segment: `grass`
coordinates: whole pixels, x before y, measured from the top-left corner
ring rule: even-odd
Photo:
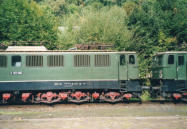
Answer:
[[[45,112],[41,112],[29,111],[18,111],[12,110],[14,111],[10,111],[2,110],[4,111],[0,111],[0,116],[24,116],[22,117],[27,116],[25,117],[30,116],[34,116],[39,114],[43,114]]]

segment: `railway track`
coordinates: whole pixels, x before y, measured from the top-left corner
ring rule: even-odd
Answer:
[[[43,128],[47,129],[54,128],[65,129],[70,128],[79,128],[84,129],[88,128],[92,129],[96,129],[100,128],[105,129],[115,129],[117,125],[118,129],[122,129],[125,127],[133,129],[142,128],[147,128],[152,129],[163,128],[178,129],[178,128],[182,129],[187,127],[187,105],[184,103],[180,103],[176,104],[168,102],[161,104],[158,102],[149,102],[141,104],[133,102],[129,104],[125,103],[118,103],[114,104],[106,103],[95,103],[73,104],[55,104],[51,106],[44,104],[40,104],[4,105],[0,105],[0,129],[10,129],[15,128],[13,129],[18,129],[31,128],[29,129]]]
[[[125,105],[123,106],[128,105],[135,105],[133,104],[141,105],[150,104],[154,105],[154,104],[158,105],[158,104],[162,105],[167,104],[165,105],[169,104],[173,104],[180,105],[187,104],[187,102],[185,101],[179,101],[163,100],[153,100],[144,102],[137,100],[132,100],[134,101],[117,102],[113,103],[107,102],[88,102],[76,103],[72,102],[56,103],[49,104],[43,103],[22,103],[24,102],[12,103],[0,104],[0,107],[19,106],[17,107],[22,106],[41,106],[39,107],[47,106],[54,107],[59,105],[64,106],[74,105],[78,106],[89,105]]]

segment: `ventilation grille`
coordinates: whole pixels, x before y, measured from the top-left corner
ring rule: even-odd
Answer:
[[[43,56],[34,55],[32,56],[26,56],[26,66],[29,67],[42,67],[43,65]]]
[[[63,55],[51,55],[47,57],[47,65],[50,67],[60,67],[64,66],[64,59]]]
[[[6,67],[7,65],[7,57],[5,56],[0,56],[0,67]]]
[[[90,56],[88,55],[75,55],[74,58],[74,66],[77,67],[89,67],[90,65]]]
[[[95,66],[98,67],[105,67],[110,66],[110,56],[108,55],[95,55]]]

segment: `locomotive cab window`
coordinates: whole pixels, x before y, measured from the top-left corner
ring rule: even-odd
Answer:
[[[129,55],[129,64],[135,64],[135,56],[133,55]]]
[[[125,65],[126,61],[125,63],[125,55],[120,55],[120,65]]]
[[[12,66],[15,67],[21,67],[21,56],[12,56]]]
[[[184,56],[178,56],[178,65],[184,65]]]
[[[162,61],[163,57],[164,56],[160,55],[157,57],[157,63],[158,65],[162,65]]]
[[[3,55],[0,55],[0,67],[6,67],[7,65],[7,57]]]
[[[168,64],[174,64],[174,55],[169,55],[168,58]]]

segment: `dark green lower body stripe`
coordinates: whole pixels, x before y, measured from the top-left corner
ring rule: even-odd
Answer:
[[[112,81],[46,81],[28,82],[0,82],[0,92],[11,91],[21,91],[42,90],[58,90],[75,89],[83,89],[87,90],[96,89],[122,89],[119,81],[115,81],[111,80]],[[141,88],[138,81],[137,80],[135,81],[127,81],[126,85],[127,86],[122,88],[126,90],[129,91],[141,91]]]

